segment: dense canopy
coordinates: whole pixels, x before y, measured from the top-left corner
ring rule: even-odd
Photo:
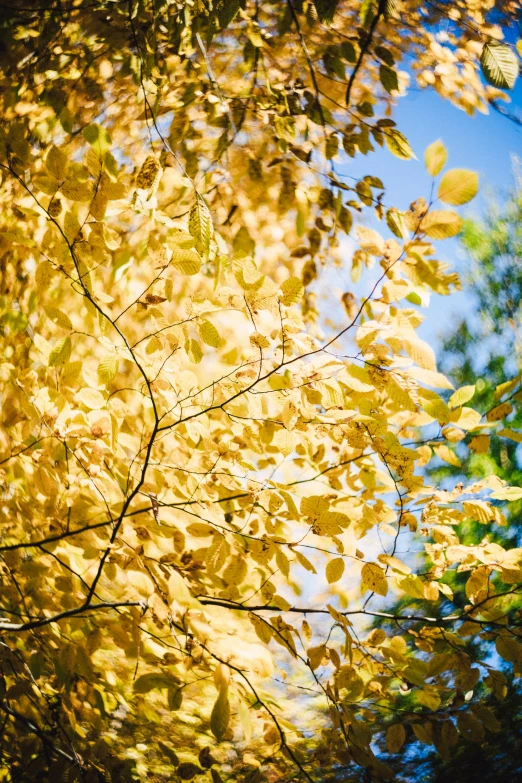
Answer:
[[[464,469],[439,483],[429,469],[442,463],[460,468],[469,455],[488,453],[492,433],[521,443],[522,433],[510,426],[520,394],[519,374],[498,385],[491,405],[474,407],[475,383],[456,388],[437,368],[433,349],[417,335],[431,293],[448,294],[461,285],[457,274],[437,257],[437,241],[457,235],[464,224],[459,209],[478,193],[477,174],[448,166],[444,143],[435,140],[425,152],[426,192],[410,204],[389,204],[383,181],[372,172],[358,179],[345,173],[347,161],[381,148],[406,161],[415,154],[392,117],[410,82],[436,92],[470,114],[505,100],[517,77],[521,56],[515,33],[518,0],[410,3],[406,0],[69,0],[8,0],[0,6],[0,327],[2,335],[0,461],[2,516],[0,531],[0,780],[157,781],[387,780],[394,776],[388,760],[419,740],[448,758],[461,737],[479,742],[500,728],[495,712],[522,666],[520,604],[522,549],[494,534],[522,493],[493,472],[475,481]],[[390,605],[407,595],[408,608]]]

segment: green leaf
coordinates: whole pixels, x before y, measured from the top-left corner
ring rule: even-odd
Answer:
[[[420,229],[433,239],[443,239],[455,236],[461,231],[463,223],[462,218],[457,213],[447,210],[432,210],[421,220]]]
[[[169,709],[173,711],[177,711],[181,706],[183,697],[183,693],[181,688],[170,688],[168,691],[168,705]]]
[[[395,58],[390,50],[382,46],[376,46],[374,51],[377,56],[388,66],[393,67],[395,63]]]
[[[85,140],[102,158],[109,151],[112,143],[112,140],[108,132],[100,126],[96,124],[92,124],[83,129],[83,136]]]
[[[74,117],[68,108],[64,107],[61,111],[59,115],[59,120],[62,127],[65,132],[69,134],[72,133],[74,124]]]
[[[350,63],[355,63],[357,60],[357,53],[355,47],[352,42],[348,41],[343,41],[340,46],[340,52],[342,57]]]
[[[447,151],[441,139],[438,139],[428,146],[425,152],[425,165],[428,172],[431,176],[437,176],[447,161]]]
[[[339,0],[314,0],[314,4],[317,11],[318,17],[321,22],[328,24],[332,22],[334,17],[335,13]]]
[[[167,674],[156,673],[151,673],[142,675],[135,680],[133,685],[133,689],[135,693],[145,694],[154,689],[170,688],[177,683],[172,676]]]
[[[439,186],[438,193],[438,198],[445,203],[458,206],[467,203],[475,197],[478,191],[479,180],[476,172],[463,169],[452,169],[444,174]]]
[[[519,72],[519,64],[517,56],[511,47],[505,44],[494,42],[489,42],[484,45],[480,61],[483,74],[487,82],[498,88],[511,90],[514,86]]]
[[[360,20],[364,27],[368,27],[371,23],[377,11],[377,4],[376,0],[363,0],[360,11]]]
[[[398,90],[399,87],[397,74],[395,70],[386,65],[380,65],[380,80],[385,89],[390,93],[394,90]]]
[[[403,133],[394,128],[385,128],[385,140],[387,148],[397,157],[406,160],[412,158],[416,158],[407,139]]]
[[[226,28],[233,20],[239,10],[241,4],[239,0],[222,0],[217,7],[219,25],[220,29]]]
[[[406,298],[407,301],[411,303],[419,306],[422,305],[422,300],[420,296],[415,292],[411,292]]]

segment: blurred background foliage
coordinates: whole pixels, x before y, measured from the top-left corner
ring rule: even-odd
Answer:
[[[480,218],[467,218],[460,240],[466,256],[467,277],[466,288],[473,301],[466,314],[444,329],[438,365],[457,388],[475,383],[476,389],[472,404],[484,414],[496,405],[495,390],[503,384],[513,383],[511,428],[518,429],[522,426],[522,413],[520,383],[514,383],[519,375],[522,351],[520,325],[522,289],[522,176],[521,161],[514,157],[514,187],[503,201],[490,195]],[[465,740],[444,758],[434,747],[419,741],[389,760],[399,780],[405,783],[493,783],[522,780],[522,689],[519,682],[506,678],[507,694],[496,714],[499,724],[493,730]],[[457,446],[461,467],[443,462],[429,469],[432,480],[452,486],[464,476],[480,478],[493,473],[515,486],[522,485],[522,449],[521,444],[492,432],[487,453],[475,453],[464,446]],[[494,525],[488,531],[488,538],[506,547],[520,546],[522,539],[522,501],[511,502],[507,528]],[[469,519],[462,541],[467,545],[478,544],[484,537],[484,525]],[[500,662],[492,643],[476,638],[475,645],[482,645],[481,656]],[[418,600],[405,596],[390,611],[405,611],[410,607],[421,610]],[[456,581],[465,582],[465,575],[452,571],[444,577],[454,589]],[[501,703],[493,696],[487,696],[484,702],[498,708]],[[386,750],[385,733],[378,739],[382,750]],[[422,613],[430,614],[430,605],[427,600],[422,607]],[[467,696],[463,692],[457,694],[455,706]],[[446,613],[455,608],[454,602],[447,602]],[[522,613],[522,602],[518,602],[517,613]],[[395,624],[389,623],[389,630],[396,632]],[[354,780],[366,781],[363,774]],[[374,627],[384,627],[381,620]]]

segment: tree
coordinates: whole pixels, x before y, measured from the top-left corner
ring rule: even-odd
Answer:
[[[468,291],[476,299],[476,310],[456,324],[453,330],[445,336],[441,364],[456,386],[470,385],[476,380],[474,406],[483,412],[495,405],[495,389],[511,387],[515,407],[508,427],[491,433],[487,451],[461,450],[461,465],[442,464],[431,469],[431,476],[439,481],[465,474],[479,479],[492,472],[512,485],[520,486],[522,478],[517,457],[518,442],[515,428],[520,429],[520,408],[516,405],[518,394],[517,381],[520,365],[520,345],[517,333],[519,292],[522,281],[520,270],[521,244],[520,222],[521,194],[518,186],[501,206],[490,200],[481,220],[466,220],[461,240],[469,256]],[[500,731],[488,734],[480,743],[465,742],[451,758],[444,759],[421,744],[410,763],[400,765],[401,778],[434,782],[452,779],[464,782],[474,780],[479,772],[482,779],[515,778],[520,775],[520,684],[508,680],[508,692],[499,715]],[[520,501],[511,503],[507,526],[494,531],[494,540],[502,546],[517,546],[520,542],[520,531],[517,522],[520,512]],[[469,544],[482,538],[481,524],[471,523],[466,533]],[[405,610],[408,601],[397,603],[396,610]]]
[[[426,168],[436,180],[430,201],[419,198],[406,210],[386,204],[383,183],[374,174],[346,182],[335,169],[339,150],[352,157],[384,144],[401,159],[414,153],[391,117],[409,76],[397,68],[408,57],[419,80],[467,110],[483,109],[516,81],[518,62],[514,47],[499,40],[516,18],[517,2],[436,4],[413,8],[394,2],[104,2],[44,3],[36,8],[13,0],[1,18],[2,323],[2,611],[0,644],[3,779],[133,780],[346,779],[361,766],[368,781],[393,776],[372,740],[385,732],[390,755],[417,738],[444,751],[497,725],[481,691],[503,698],[507,678],[483,651],[490,640],[516,675],[522,667],[518,597],[522,581],[522,550],[488,541],[489,530],[506,522],[499,503],[522,498],[522,491],[493,475],[450,490],[431,486],[423,469],[433,456],[455,462],[454,443],[481,444],[511,411],[505,387],[485,416],[467,405],[472,395],[437,372],[433,350],[416,336],[422,292],[450,293],[459,277],[436,259],[434,242],[458,234],[463,220],[453,208],[473,199],[479,183],[474,172],[445,168],[446,148],[437,141],[426,151]],[[343,315],[321,312],[313,284],[323,267],[342,264],[356,278],[378,262],[381,274],[362,300],[346,290]],[[348,260],[341,239],[361,211],[382,222],[382,234],[362,223],[354,231],[358,248]],[[412,597],[414,609],[390,615],[383,600],[391,593]],[[477,543],[464,540],[467,520],[476,519],[487,534]],[[429,568],[401,548],[425,545]],[[451,19],[446,46],[436,38],[437,25]],[[369,635],[366,620],[383,620]]]

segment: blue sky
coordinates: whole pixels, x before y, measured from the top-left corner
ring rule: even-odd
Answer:
[[[481,191],[476,199],[460,211],[465,215],[478,215],[485,204],[484,197],[493,190],[500,200],[514,184],[511,157],[512,152],[522,156],[522,127],[515,124],[492,109],[489,115],[476,114],[471,117],[441,98],[434,91],[413,89],[406,97],[399,100],[394,117],[398,127],[407,137],[418,159],[407,161],[396,159],[385,147],[365,157],[357,156],[353,161],[344,159],[338,171],[355,176],[373,174],[380,177],[386,187],[385,202],[406,210],[411,202],[419,196],[429,197],[431,179],[425,169],[423,161],[425,147],[440,137],[448,150],[448,167],[468,168],[479,172]],[[461,312],[469,312],[474,304],[465,290],[450,297],[434,296],[419,334],[435,346],[441,333],[448,330]],[[465,272],[465,258],[457,240],[447,240],[438,244],[438,258],[449,262],[461,273]],[[522,116],[522,76],[511,94],[512,104],[504,104],[512,112]]]

